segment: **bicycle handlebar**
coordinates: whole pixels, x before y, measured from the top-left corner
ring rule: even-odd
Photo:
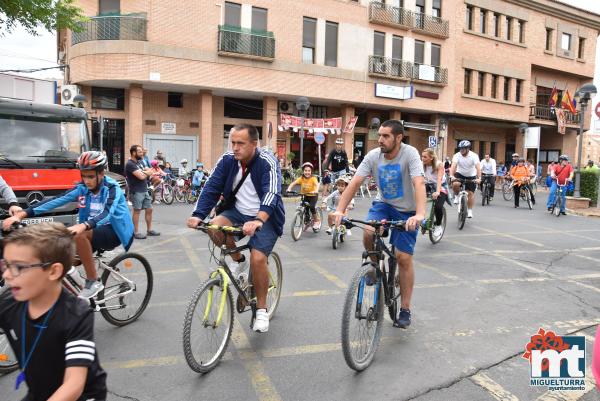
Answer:
[[[365,221],[357,219],[345,219],[343,220],[352,224],[357,223],[373,227],[374,228],[389,227],[403,229],[405,228],[406,222],[405,220],[398,220],[394,221],[394,220],[389,221],[384,219],[385,220],[373,220]]]
[[[197,230],[205,232],[208,232],[208,230],[213,230],[220,231],[228,235],[244,235],[243,231],[241,226],[222,226],[211,224],[201,224],[196,227],[196,231]],[[261,227],[257,227],[256,231],[260,231]]]

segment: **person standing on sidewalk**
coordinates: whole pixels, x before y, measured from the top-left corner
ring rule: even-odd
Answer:
[[[148,236],[159,236],[159,233],[151,229],[152,225],[152,199],[148,191],[148,179],[153,173],[152,169],[142,166],[144,154],[141,146],[137,145],[133,145],[130,149],[130,158],[126,165],[126,177],[129,189],[130,197],[133,207],[133,212],[132,216],[134,227],[134,237],[137,239],[144,239]],[[139,232],[139,219],[141,210],[144,210],[144,215],[147,227],[147,236]]]

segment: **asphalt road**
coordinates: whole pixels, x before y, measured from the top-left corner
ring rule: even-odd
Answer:
[[[336,251],[325,233],[307,233],[297,242],[292,241],[288,226],[276,247],[284,266],[283,299],[266,335],[249,331],[249,314],[235,315],[235,328],[227,357],[210,375],[195,374],[185,363],[182,348],[182,323],[188,299],[210,270],[206,235],[185,229],[184,222],[192,207],[186,205],[156,206],[156,228],[163,236],[134,243],[134,249],[149,258],[155,275],[154,291],[149,308],[135,324],[117,329],[96,315],[96,342],[101,361],[108,373],[110,400],[390,400],[592,400],[600,399],[588,369],[587,391],[563,395],[529,386],[530,366],[521,356],[531,336],[541,328],[563,335],[586,335],[588,349],[587,364],[589,370],[592,339],[600,319],[600,219],[571,216],[552,217],[544,210],[542,193],[534,210],[517,209],[497,196],[490,207],[478,206],[462,232],[457,230],[455,210],[448,210],[448,226],[442,242],[433,246],[427,237],[419,235],[415,256],[416,286],[413,298],[413,323],[408,330],[396,329],[386,320],[381,344],[371,368],[359,374],[347,367],[342,356],[340,338],[342,304],[348,282],[359,265],[362,250],[360,230],[354,229],[354,235]],[[0,401],[20,400],[26,392],[13,390],[15,374],[0,378]],[[371,200],[359,198],[353,216],[364,217]],[[295,204],[286,199],[289,224]]]

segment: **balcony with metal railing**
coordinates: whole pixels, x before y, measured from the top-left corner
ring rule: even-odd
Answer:
[[[412,30],[420,33],[441,38],[449,38],[449,25],[448,21],[440,18],[425,14],[413,12],[413,25]]]
[[[556,114],[553,108],[547,105],[531,104],[530,107],[530,120],[543,120],[550,121],[556,123],[557,121]],[[578,112],[574,114],[568,111],[565,111],[565,120],[566,124],[571,125],[580,125],[580,113]]]
[[[130,40],[147,41],[147,20],[144,14],[133,14],[131,15],[122,15],[100,16],[92,17],[88,20],[80,23],[81,30],[78,32],[72,31],[72,45],[88,41],[105,40]]]
[[[391,79],[409,81],[417,81],[425,83],[430,83],[436,85],[447,85],[448,81],[448,73],[446,68],[428,65],[397,59],[378,56],[369,56],[369,75],[383,77]]]
[[[372,1],[369,5],[369,22],[374,23],[391,26],[402,29],[411,30],[427,35],[442,38],[449,38],[449,22],[441,18],[411,11],[405,8],[387,5],[380,1]]]
[[[412,26],[412,12],[406,9],[387,5],[378,1],[372,1],[369,5],[369,21],[373,23],[377,23],[392,26],[394,27],[409,30]]]
[[[275,57],[275,39],[273,33],[268,31],[255,31],[244,28],[224,25],[220,25],[218,37],[218,54],[224,56],[240,57],[268,61],[272,61]]]

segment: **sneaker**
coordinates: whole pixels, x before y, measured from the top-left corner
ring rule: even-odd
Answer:
[[[332,234],[332,227],[328,227],[326,231],[327,234],[330,235]]]
[[[320,221],[316,221],[315,223],[314,221],[313,228],[315,230],[319,230],[321,226],[321,222]]]
[[[266,309],[258,309],[256,312],[256,317],[254,321],[253,330],[253,331],[261,333],[264,333],[268,331],[269,327],[269,317]]]
[[[104,289],[104,287],[102,283],[96,280],[87,280],[86,278],[85,286],[83,290],[79,293],[78,297],[80,298],[87,299],[95,297],[98,293],[100,291]]]
[[[147,235],[150,236],[160,236],[160,233],[153,230],[149,230],[148,232],[147,230]]]
[[[551,207],[547,207],[547,211],[551,211],[554,209]]]
[[[563,215],[567,215],[565,211],[561,211],[560,214]]]
[[[442,235],[443,233],[443,227],[440,225],[435,225],[433,229],[433,235],[436,237],[438,237]]]
[[[458,196],[454,196],[453,204],[456,205],[458,205],[459,201],[459,197]]]
[[[153,204],[158,205],[162,202],[159,201],[157,200],[153,202]]]
[[[394,328],[395,327],[406,329],[411,323],[411,313],[409,309],[407,309],[401,308],[397,318],[396,319],[393,324]]]
[[[245,257],[244,261],[240,262],[232,260],[228,265],[234,276],[235,277],[237,277],[248,270],[249,266],[249,262],[248,257]]]
[[[132,202],[128,200],[127,203],[128,206],[133,206]]]
[[[467,217],[469,218],[473,218],[473,213],[471,209],[468,209]]]
[[[345,235],[348,237],[351,237],[352,235],[352,233],[350,229],[346,229]]]
[[[134,236],[135,239],[146,239],[146,235],[139,233],[135,233]]]

